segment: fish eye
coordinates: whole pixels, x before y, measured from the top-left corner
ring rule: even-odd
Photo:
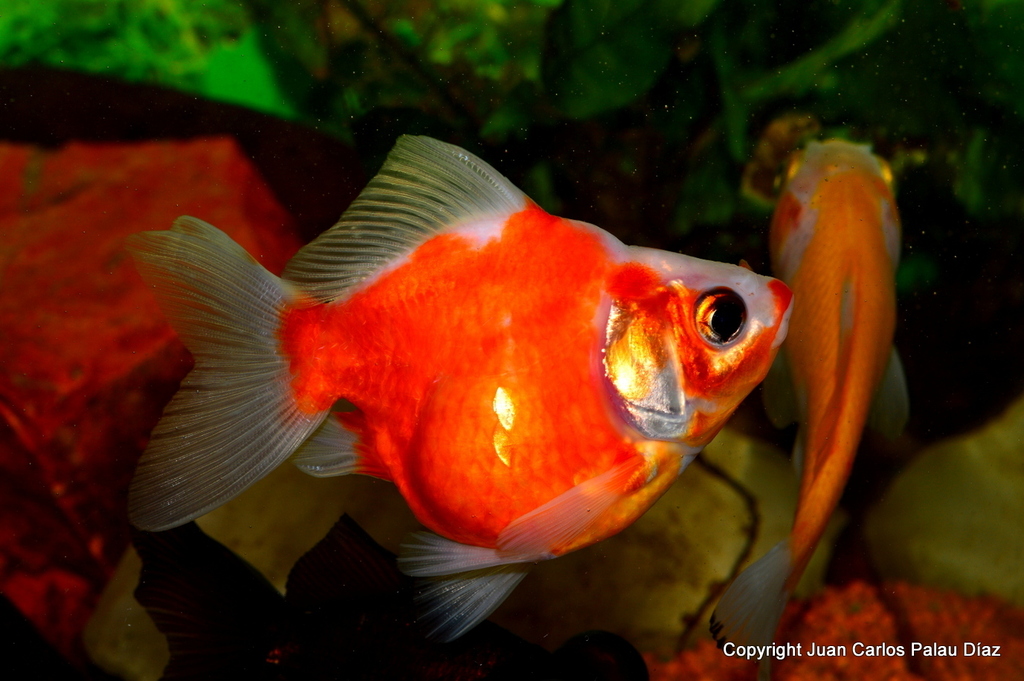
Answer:
[[[696,305],[696,322],[698,330],[704,339],[713,345],[724,345],[735,339],[743,328],[746,320],[746,309],[742,298],[734,292],[728,289],[714,289],[701,296]]]

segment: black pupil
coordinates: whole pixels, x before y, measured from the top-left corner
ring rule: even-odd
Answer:
[[[745,309],[741,301],[732,296],[723,296],[715,299],[708,324],[716,336],[723,341],[731,340],[737,334],[744,320]]]

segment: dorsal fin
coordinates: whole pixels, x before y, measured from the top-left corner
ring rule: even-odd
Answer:
[[[527,207],[528,199],[522,192],[488,164],[459,147],[421,136],[402,136],[396,143],[379,172],[369,183],[335,225],[299,251],[287,266],[282,278],[299,283],[306,293],[322,303],[333,300],[392,261],[409,253],[433,235],[450,227],[476,219],[510,215]]]

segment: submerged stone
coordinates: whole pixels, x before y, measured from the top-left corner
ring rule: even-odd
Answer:
[[[1021,520],[1024,516],[1024,459],[1021,455],[1021,444],[1024,440],[1024,397],[991,423],[972,433],[942,441],[920,453],[895,480],[881,500],[868,514],[866,535],[873,559],[883,577],[954,589],[967,595],[996,594],[1018,605],[1024,605],[1024,534],[1021,530]]]

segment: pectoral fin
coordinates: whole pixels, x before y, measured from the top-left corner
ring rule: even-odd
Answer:
[[[762,384],[762,399],[765,410],[772,424],[777,428],[783,428],[799,420],[799,407],[788,359],[788,353],[784,346],[776,357],[767,375]]]
[[[897,351],[893,346],[880,386],[876,392],[868,419],[868,425],[878,432],[889,438],[894,438],[901,434],[909,416],[909,398],[907,384],[902,364]]]
[[[791,462],[798,478],[802,478],[803,475],[804,465],[806,438],[806,428],[802,426],[798,429],[791,454]]]
[[[646,461],[640,457],[635,457],[621,463],[603,474],[575,486],[547,503],[511,522],[498,536],[497,543],[503,553],[522,555],[540,555],[551,557],[565,552],[557,549],[573,544],[580,536],[591,532],[604,521],[603,514],[616,502],[621,499],[636,476],[642,474]]]
[[[443,641],[453,640],[475,626],[497,608],[525,576],[531,564],[555,557],[557,548],[571,545],[582,536],[595,530],[603,520],[602,515],[628,490],[645,468],[645,460],[640,456],[623,462],[601,475],[577,485],[549,502],[511,522],[497,539],[497,548],[464,545],[429,532],[415,532],[403,546],[397,563],[404,574],[420,578],[417,600],[423,608],[420,618],[430,629],[430,636]]]
[[[411,534],[401,546],[401,551],[398,561],[399,568],[404,574],[415,577],[434,577],[468,572],[515,563],[534,562],[550,558],[550,554],[525,554],[513,555],[494,548],[476,546],[459,543],[430,532],[423,531]]]

